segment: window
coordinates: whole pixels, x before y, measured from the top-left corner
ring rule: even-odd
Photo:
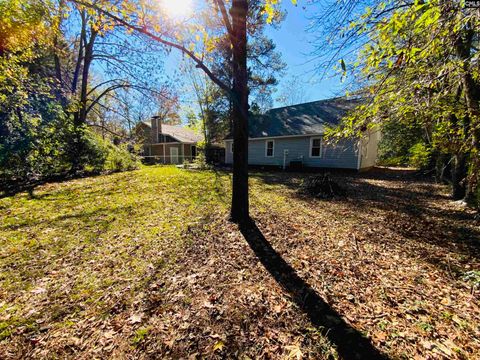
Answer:
[[[267,140],[266,143],[266,157],[273,157],[274,155],[274,140]]]
[[[234,151],[234,145],[233,140],[230,145],[230,152],[233,153]]]
[[[320,157],[321,155],[321,138],[313,138],[311,139],[310,148],[310,156],[313,157]]]
[[[191,153],[192,159],[195,159],[196,157],[196,147],[197,146],[193,145],[191,147]]]

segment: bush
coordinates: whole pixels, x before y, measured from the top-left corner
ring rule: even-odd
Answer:
[[[425,144],[420,142],[412,146],[409,151],[409,165],[416,168],[422,169],[426,168],[429,164],[431,155],[431,148]]]
[[[397,167],[404,166],[408,164],[408,158],[403,156],[399,156],[395,157],[383,158],[379,160],[379,165],[384,166],[393,167]]]
[[[82,158],[81,165],[85,171],[99,173],[107,171],[108,172],[114,172],[132,170],[138,168],[140,162],[136,155],[130,152],[125,144],[115,145],[109,140],[105,140],[93,132],[87,131],[85,138],[85,151]]]
[[[138,157],[134,154],[128,151],[127,146],[123,144],[117,146],[110,144],[110,147],[105,166],[105,171],[127,171],[136,169],[139,167],[140,161]]]
[[[207,163],[205,154],[202,150],[201,152],[199,152],[193,162],[195,168],[202,170],[209,169],[210,167],[211,166]]]

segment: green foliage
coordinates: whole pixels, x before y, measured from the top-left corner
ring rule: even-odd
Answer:
[[[137,167],[137,160],[124,146],[116,147],[108,141],[102,140],[85,126],[74,126],[75,101],[65,96],[66,91],[59,80],[55,61],[58,49],[53,45],[63,39],[58,26],[59,19],[55,16],[55,9],[50,1],[29,0],[25,1],[9,0],[0,3],[0,186],[13,187],[20,183],[27,183],[55,176],[62,176],[73,171],[89,171],[96,172],[129,170]]]
[[[137,329],[133,338],[132,339],[132,345],[135,346],[139,345],[147,336],[150,331],[150,328],[148,327],[143,327],[138,329]]]
[[[119,146],[116,146],[109,143],[109,151],[106,163],[105,170],[110,171],[128,171],[133,170],[138,168],[140,164],[139,158],[128,150],[127,146],[123,144]]]
[[[431,157],[431,150],[428,146],[423,143],[418,143],[414,145],[409,149],[409,165],[413,167],[421,169],[426,168],[429,164]]]
[[[480,18],[478,12],[465,11],[461,1],[446,2],[436,0],[425,2],[378,2],[365,11],[364,15],[349,25],[349,31],[367,34],[369,39],[354,64],[358,78],[365,79],[362,95],[368,100],[346,118],[341,128],[336,130],[339,136],[361,136],[364,130],[378,128],[386,131],[387,138],[381,146],[381,155],[384,161],[402,163],[407,160],[410,165],[422,167],[436,162],[432,154],[453,157],[460,155],[467,160],[466,168],[470,169],[468,178],[464,178],[465,169],[454,168],[457,176],[451,175],[456,185],[466,184],[469,191],[478,187],[480,170],[480,133],[476,129],[480,128],[480,117],[478,111],[480,104],[480,76],[477,65],[479,53],[476,48]]]
[[[205,153],[202,151],[200,151],[197,155],[193,162],[196,168],[203,170],[210,168],[209,164],[207,163]]]
[[[86,131],[84,142],[85,146],[83,154],[82,153],[80,164],[86,171],[98,173],[106,171],[111,172],[133,170],[139,167],[140,162],[136,155],[128,151],[127,146],[124,144],[117,146],[113,144],[109,139],[105,140],[99,135],[90,131]]]
[[[379,162],[385,166],[404,166],[409,164],[410,150],[415,144],[422,140],[423,134],[421,127],[417,124],[405,124],[404,122],[396,121],[388,121],[383,124],[382,129],[382,137],[379,146]]]

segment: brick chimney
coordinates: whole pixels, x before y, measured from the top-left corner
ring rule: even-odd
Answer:
[[[159,134],[161,134],[161,121],[159,116],[153,116],[151,119],[151,139],[152,143],[158,143],[159,141]]]

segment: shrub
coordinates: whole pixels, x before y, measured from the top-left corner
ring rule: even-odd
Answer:
[[[128,148],[126,144],[115,145],[108,139],[104,139],[93,132],[87,131],[86,134],[85,151],[83,155],[81,166],[88,172],[93,172],[98,173],[106,171],[109,172],[114,172],[132,170],[138,168],[139,164],[139,160],[136,155],[128,151]]]
[[[411,147],[409,151],[409,165],[416,168],[422,169],[427,167],[430,161],[431,153],[431,148],[425,144],[420,142]]]
[[[379,160],[379,165],[384,166],[388,166],[395,167],[404,166],[408,164],[408,158],[403,156],[399,156],[395,157],[383,158]]]
[[[207,163],[205,154],[202,150],[201,152],[199,152],[193,162],[195,167],[201,170],[209,169],[210,167],[211,166]]]
[[[140,161],[136,155],[128,151],[127,145],[122,144],[118,145],[120,146],[110,145],[106,163],[105,170],[110,171],[124,171],[133,170],[139,167]]]

